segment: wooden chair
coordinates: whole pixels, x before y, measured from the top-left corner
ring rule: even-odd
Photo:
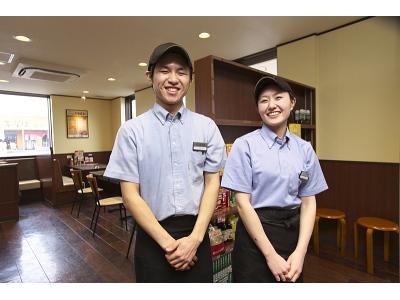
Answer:
[[[357,260],[358,256],[358,226],[361,226],[367,229],[366,234],[366,247],[367,273],[374,274],[373,255],[373,234],[374,230],[383,231],[384,233],[384,261],[387,262],[389,261],[389,237],[390,232],[399,232],[399,225],[389,220],[384,219],[375,217],[360,217],[354,224],[354,255]]]
[[[78,219],[79,217],[80,211],[82,203],[85,199],[86,195],[88,195],[92,194],[92,190],[90,186],[86,188],[85,187],[85,182],[83,181],[82,172],[81,170],[76,170],[71,168],[70,171],[76,192],[73,204],[71,210],[71,215],[72,213],[76,203],[79,202],[77,217]],[[99,193],[100,192],[104,190],[101,188],[98,188]]]
[[[344,255],[345,251],[346,233],[346,216],[344,212],[336,209],[326,208],[317,208],[316,213],[313,236],[314,252],[319,255],[319,219],[337,220],[337,246],[340,250],[340,255]]]
[[[126,255],[126,258],[130,257],[129,256],[129,254],[131,246],[133,239],[133,238],[137,225],[136,221],[134,219],[133,223],[134,221],[132,228],[132,230],[129,243],[128,248]]]
[[[96,178],[91,174],[86,176],[92,191],[95,201],[95,208],[93,212],[90,228],[94,227],[92,228],[94,237],[96,229],[101,208],[111,206],[118,205],[120,214],[121,226],[122,228],[122,209],[124,212],[126,230],[128,230],[127,225],[126,210],[121,197],[120,196],[114,197],[105,198],[101,199],[99,193],[99,191]]]

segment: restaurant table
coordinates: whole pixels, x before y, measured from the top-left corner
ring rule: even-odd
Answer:
[[[106,164],[94,163],[89,163],[89,164],[71,165],[66,166],[70,169],[70,168],[78,170],[81,170],[82,172],[86,172],[88,173],[92,171],[105,170],[107,166]]]

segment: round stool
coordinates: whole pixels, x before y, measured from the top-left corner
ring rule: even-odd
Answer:
[[[316,208],[316,215],[315,219],[313,236],[314,252],[319,256],[319,222],[320,218],[332,220],[337,220],[337,246],[340,251],[340,255],[344,255],[345,251],[346,231],[346,216],[344,212],[336,209],[326,208]]]
[[[374,274],[373,255],[373,230],[384,231],[384,261],[387,262],[389,261],[389,232],[399,232],[399,225],[389,220],[384,219],[375,217],[360,217],[354,224],[354,255],[357,260],[358,256],[358,225],[367,228],[366,237],[366,244],[367,266],[367,273]]]

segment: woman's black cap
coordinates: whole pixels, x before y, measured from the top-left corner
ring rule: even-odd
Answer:
[[[270,85],[275,85],[279,87],[282,91],[288,92],[291,97],[295,97],[294,96],[293,92],[289,84],[284,80],[280,78],[276,77],[269,76],[265,76],[260,79],[256,84],[254,91],[254,95],[256,103],[258,102],[258,99],[261,93],[265,88],[266,87]]]

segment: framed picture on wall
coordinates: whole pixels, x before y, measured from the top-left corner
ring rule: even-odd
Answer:
[[[67,109],[66,111],[67,133],[67,138],[88,138],[89,136],[88,121],[88,111],[86,110],[79,110]]]

